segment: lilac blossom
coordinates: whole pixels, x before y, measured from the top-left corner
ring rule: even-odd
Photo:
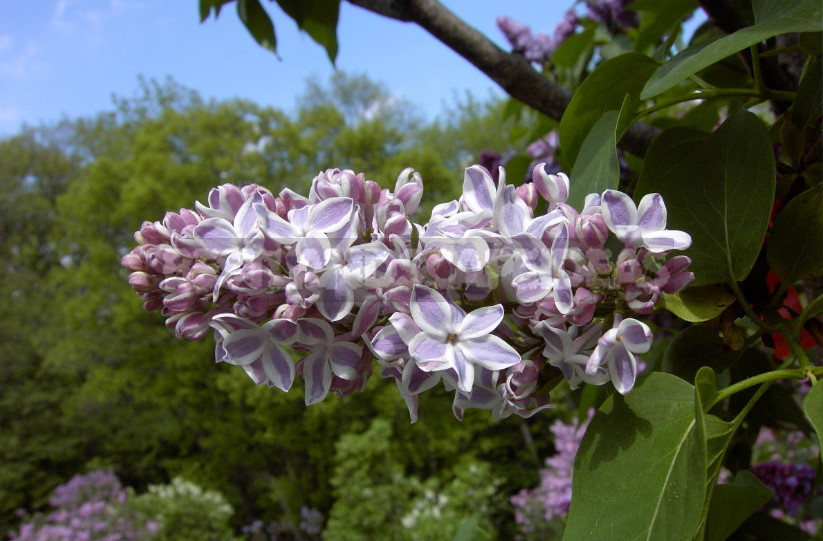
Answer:
[[[466,168],[460,199],[435,205],[426,224],[412,219],[420,203],[423,185],[420,175],[408,167],[399,173],[392,191],[350,170],[329,169],[315,176],[307,198],[286,188],[276,196],[261,186],[221,186],[210,191],[208,204],[167,214],[161,222],[145,222],[134,236],[138,244],[121,262],[130,272],[129,283],[143,299],[146,310],[159,310],[179,338],[198,339],[214,332],[216,361],[242,367],[253,382],[287,391],[302,377],[307,405],[323,400],[330,393],[344,395],[362,390],[376,360],[379,376],[393,380],[415,421],[420,394],[439,385],[454,393],[453,412],[460,419],[467,408],[488,409],[496,420],[511,415],[527,417],[550,406],[544,382],[564,375],[570,386],[612,384],[623,394],[634,386],[639,358],[652,344],[646,326],[630,316],[652,313],[663,293],[677,293],[693,279],[687,256],[667,257],[670,250],[686,248],[691,240],[685,232],[667,230],[665,205],[659,195],[646,196],[637,208],[627,194],[611,190],[587,196],[582,210],[566,204],[571,180],[545,163],[537,163],[527,184],[509,184],[501,167],[496,178],[480,164]],[[612,234],[624,245],[614,259],[605,248]]]
[[[569,424],[557,419],[550,429],[554,437],[555,454],[546,459],[545,463],[547,467],[540,470],[540,485],[533,489],[522,490],[510,500],[514,507],[516,520],[523,534],[534,534],[543,523],[563,518],[568,515],[572,494],[572,480],[574,459],[593,413],[592,409],[587,420],[582,423],[575,419]]]

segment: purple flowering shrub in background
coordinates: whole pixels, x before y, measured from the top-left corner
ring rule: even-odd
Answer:
[[[47,514],[36,514],[21,525],[18,531],[9,533],[10,539],[17,541],[136,541],[153,538],[159,528],[158,522],[128,509],[129,494],[112,471],[96,471],[74,477],[68,482],[56,488],[49,502],[54,510]]]
[[[436,205],[426,225],[413,221],[423,190],[421,175],[408,168],[399,174],[393,192],[353,171],[330,169],[314,178],[308,198],[286,189],[277,196],[257,184],[240,188],[227,184],[211,190],[207,204],[166,214],[162,222],[146,222],[134,236],[139,245],[121,260],[130,273],[129,284],[143,297],[145,309],[161,311],[179,338],[201,339],[212,330],[216,342],[215,361],[241,366],[255,383],[288,391],[299,376],[304,381],[306,405],[322,401],[330,391],[343,396],[363,389],[376,358],[381,376],[393,380],[416,421],[419,394],[440,384],[454,393],[453,414],[460,420],[466,408],[491,409],[496,420],[515,414],[526,418],[548,407],[548,390],[565,378],[573,389],[584,383],[599,385],[611,382],[620,393],[628,393],[636,382],[638,357],[652,347],[652,330],[634,316],[650,315],[663,294],[681,291],[693,278],[687,256],[668,257],[672,251],[689,248],[689,234],[666,229],[666,207],[659,194],[648,194],[636,205],[626,194],[613,190],[588,195],[580,211],[568,205],[569,179],[565,174],[549,174],[541,163],[533,168],[531,183],[507,185],[502,167],[498,183],[481,165],[466,168],[461,199]],[[615,255],[605,248],[608,241],[621,247]]]
[[[551,538],[559,535],[563,527],[563,520],[568,514],[572,496],[572,480],[574,460],[586,429],[594,411],[590,410],[588,419],[581,423],[575,418],[568,424],[559,419],[554,422],[550,429],[554,437],[553,441],[556,453],[545,460],[546,468],[540,469],[540,485],[532,489],[524,489],[510,499],[514,508],[515,518],[519,528],[519,540],[535,540]]]

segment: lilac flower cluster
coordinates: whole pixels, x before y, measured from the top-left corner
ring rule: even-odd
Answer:
[[[522,490],[510,500],[515,509],[515,518],[522,535],[537,534],[541,529],[541,523],[546,523],[567,516],[572,498],[572,478],[575,456],[594,411],[590,410],[588,419],[580,424],[576,418],[569,425],[560,420],[555,421],[550,430],[554,436],[555,454],[546,459],[546,467],[540,470],[541,485],[533,489]]]
[[[603,22],[611,28],[635,28],[638,24],[638,13],[626,7],[634,0],[586,0],[587,14],[591,20]]]
[[[521,54],[530,62],[540,64],[548,62],[553,52],[561,43],[575,32],[578,22],[577,15],[574,10],[568,10],[554,30],[553,36],[541,33],[533,34],[530,28],[510,18],[503,16],[498,17],[496,22],[498,27],[512,46],[513,52]]]
[[[159,530],[159,523],[139,517],[131,517],[121,512],[128,499],[127,493],[114,473],[110,471],[97,471],[82,475],[77,475],[68,482],[56,488],[49,502],[56,509],[45,516],[37,515],[27,522],[21,525],[19,531],[8,534],[13,541],[123,541],[149,539]]]
[[[806,463],[783,463],[776,461],[770,461],[753,465],[751,469],[752,473],[774,492],[774,497],[767,505],[767,509],[780,509],[792,516],[797,516],[807,498],[812,494],[814,488],[815,468]]]
[[[288,391],[298,375],[305,381],[305,404],[320,402],[330,391],[342,396],[362,389],[372,370],[372,359],[377,358],[381,376],[394,380],[415,421],[419,394],[440,384],[455,392],[453,412],[460,419],[466,408],[492,409],[496,419],[515,414],[527,417],[548,406],[547,382],[563,375],[574,388],[582,382],[599,385],[611,381],[620,393],[629,392],[635,383],[638,355],[650,350],[653,335],[647,325],[627,315],[651,313],[662,292],[675,293],[693,279],[687,256],[666,257],[671,250],[687,248],[692,240],[685,232],[666,230],[666,209],[660,194],[648,194],[636,205],[626,194],[613,190],[589,195],[580,213],[565,203],[569,192],[569,177],[550,174],[538,163],[528,184],[507,185],[503,168],[497,184],[486,169],[476,165],[466,169],[461,199],[435,206],[426,226],[411,221],[422,197],[422,179],[409,168],[399,174],[393,192],[349,170],[329,169],[314,178],[308,198],[286,189],[277,196],[256,184],[240,188],[227,184],[211,190],[207,204],[166,214],[162,222],[145,222],[135,236],[138,246],[121,261],[130,272],[129,283],[143,297],[146,310],[161,310],[178,336],[197,340],[214,330],[217,361],[241,366],[254,382]],[[605,248],[611,233],[624,245],[613,261]]]

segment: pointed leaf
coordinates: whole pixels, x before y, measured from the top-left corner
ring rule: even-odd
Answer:
[[[695,73],[735,53],[776,35],[795,32],[814,32],[820,30],[823,13],[819,0],[802,0],[790,2],[775,2],[771,0],[763,0],[755,3],[755,12],[757,24],[744,28],[710,43],[685,49],[655,71],[648,80],[640,96],[644,100],[655,96],[673,87]]]
[[[565,541],[598,539],[691,540],[699,526],[705,493],[706,442],[703,430],[695,416],[694,387],[668,374],[653,373],[627,396],[615,395],[606,400],[590,424],[582,441],[575,463],[573,481],[573,499],[564,536]]]
[[[649,193],[661,193],[668,209],[668,228],[685,231],[691,235],[693,242],[688,254],[693,260],[690,270],[695,274],[694,285],[743,280],[748,275],[759,253],[769,220],[775,187],[775,163],[770,137],[759,119],[751,113],[741,110],[729,117],[716,133],[711,135],[687,128],[673,128],[658,136],[648,150],[635,193],[635,199]]]
[[[731,484],[722,484],[715,487],[708,515],[705,541],[725,541],[748,517],[773,498],[773,493],[749,471],[743,470],[738,472]]]
[[[238,16],[254,39],[263,47],[271,51],[276,53],[276,38],[273,23],[264,9],[258,0],[237,0],[237,4]]]
[[[668,310],[683,320],[693,323],[707,321],[718,316],[735,300],[734,296],[721,286],[713,285],[690,287],[677,293],[671,294],[662,293],[661,305]]]
[[[294,19],[300,29],[304,31],[317,43],[325,48],[330,61],[334,65],[338,51],[338,43],[336,30],[338,22],[340,0],[277,0],[278,4],[288,15]]]
[[[597,66],[576,90],[561,120],[559,130],[560,142],[568,163],[577,165],[578,154],[586,137],[607,111],[618,111],[624,106],[624,97],[629,96],[628,110],[633,111],[639,103],[638,98],[641,89],[650,75],[657,69],[658,64],[646,55],[635,53],[627,53],[606,61]],[[576,178],[572,176],[572,190]]]

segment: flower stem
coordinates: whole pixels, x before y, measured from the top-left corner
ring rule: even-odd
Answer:
[[[764,373],[745,379],[719,391],[712,403],[712,407],[721,402],[730,396],[746,389],[761,384],[766,383],[770,384],[780,379],[804,379],[811,376],[818,377],[823,376],[823,367],[807,368],[780,369]]]

